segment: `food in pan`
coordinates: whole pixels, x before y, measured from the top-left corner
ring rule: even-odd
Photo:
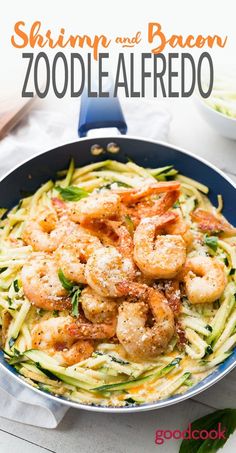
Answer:
[[[6,361],[15,368],[22,378],[36,388],[81,403],[116,407],[143,404],[163,399],[178,393],[183,393],[213,371],[231,354],[236,342],[236,309],[235,305],[236,283],[236,230],[221,214],[223,203],[222,196],[218,196],[218,207],[214,207],[207,197],[208,189],[205,185],[181,175],[171,166],[153,169],[140,167],[133,162],[122,163],[108,160],[75,169],[72,161],[68,170],[59,172],[56,182],[49,181],[7,213],[2,209],[0,259],[0,306],[2,347]]]

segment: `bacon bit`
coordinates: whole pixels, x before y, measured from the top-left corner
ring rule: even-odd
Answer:
[[[116,344],[120,344],[120,343],[116,335],[113,336],[113,337],[109,339],[109,342]]]
[[[165,281],[164,286],[164,288],[165,296],[168,302],[168,304],[172,310],[175,316],[179,315],[181,303],[181,294],[180,290],[179,283],[178,281],[171,280],[169,281]]]
[[[63,350],[68,349],[68,347],[65,342],[59,343],[59,342],[55,344],[55,350],[58,351],[65,351]]]
[[[185,332],[181,324],[177,320],[175,327],[176,325],[176,333],[178,337],[178,343],[180,347],[181,347],[188,342],[187,341],[187,340],[185,336]]]
[[[1,334],[2,338],[2,345],[4,346],[6,341],[7,335],[8,330],[11,322],[12,320],[12,318],[10,314],[7,310],[4,309],[2,312],[2,330]]]
[[[66,203],[62,200],[56,197],[52,197],[52,204],[55,208],[57,212],[58,214],[59,212],[59,214],[64,212],[67,208],[67,207]]]
[[[192,220],[198,223],[199,228],[203,231],[206,232],[222,233],[229,236],[234,235],[236,234],[236,228],[235,228],[229,223],[227,221],[224,217],[218,218],[212,213],[199,208],[198,207],[191,215]]]

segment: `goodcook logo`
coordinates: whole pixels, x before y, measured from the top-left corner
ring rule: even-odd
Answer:
[[[164,445],[165,440],[169,440],[173,439],[176,440],[183,439],[204,440],[209,439],[213,440],[220,439],[226,439],[226,428],[222,428],[221,423],[218,423],[217,429],[206,430],[204,429],[199,430],[197,429],[192,430],[191,424],[189,424],[187,429],[182,431],[178,430],[156,430],[155,437],[155,445]]]

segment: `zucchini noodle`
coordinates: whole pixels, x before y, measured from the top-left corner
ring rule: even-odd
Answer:
[[[178,393],[182,393],[211,373],[230,356],[236,344],[236,237],[225,237],[217,232],[209,237],[199,229],[197,223],[192,221],[191,215],[197,207],[219,216],[223,208],[223,197],[218,194],[218,207],[215,208],[207,197],[209,190],[207,186],[180,174],[172,165],[156,168],[144,168],[133,162],[122,163],[112,160],[93,163],[77,169],[72,159],[68,169],[59,171],[55,182],[49,181],[42,185],[34,194],[22,199],[19,204],[7,213],[4,207],[0,210],[1,217],[0,242],[0,313],[1,345],[6,361],[15,368],[22,379],[39,389],[80,403],[110,406],[120,406],[137,405],[162,399]],[[209,256],[223,263],[228,282],[220,299],[212,303],[191,304],[186,295],[182,294],[178,322],[184,334],[184,342],[180,342],[176,331],[165,352],[149,360],[130,360],[121,344],[116,341],[97,341],[93,353],[87,358],[69,366],[61,363],[56,352],[53,356],[50,351],[35,349],[32,340],[32,330],[38,322],[72,314],[67,309],[53,312],[38,308],[29,301],[23,291],[21,271],[34,252],[32,245],[26,245],[22,236],[27,220],[48,208],[52,214],[56,212],[53,200],[63,202],[63,191],[70,190],[75,197],[80,193],[85,197],[95,191],[96,195],[105,190],[115,189],[140,188],[161,181],[178,180],[181,185],[180,197],[173,209],[179,210],[190,227],[192,238],[192,246],[188,253],[189,257],[202,256]],[[127,228],[133,234],[132,219],[126,219]],[[70,291],[76,301],[78,286]]]

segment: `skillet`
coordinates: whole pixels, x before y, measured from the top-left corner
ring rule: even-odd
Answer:
[[[107,159],[113,159],[123,162],[127,162],[127,156],[138,164],[145,167],[155,167],[173,165],[179,172],[204,184],[210,188],[209,198],[213,204],[217,204],[217,194],[222,194],[224,202],[224,208],[223,213],[232,224],[236,225],[236,211],[234,207],[234,203],[236,196],[236,187],[232,181],[213,165],[187,151],[165,143],[141,138],[126,136],[127,128],[118,98],[88,99],[85,94],[82,99],[78,132],[81,138],[77,142],[71,143],[55,148],[29,159],[12,170],[0,180],[0,207],[11,208],[18,203],[23,194],[35,192],[43,183],[50,179],[55,179],[57,172],[68,167],[70,159],[74,158],[76,167]],[[236,366],[236,347],[231,356],[214,371],[204,379],[185,393],[180,395],[175,395],[164,400],[130,407],[107,407],[90,405],[69,401],[65,397],[51,395],[43,391],[34,388],[21,379],[14,368],[5,362],[2,351],[0,353],[0,365],[15,379],[32,390],[41,394],[50,399],[76,408],[99,412],[118,413],[137,412],[156,409],[175,404],[191,397],[207,389],[221,379]],[[122,134],[116,137],[109,136],[97,138],[86,138],[87,132],[91,129],[107,128],[105,127],[116,127]],[[120,152],[112,154],[106,150],[113,141],[118,147]],[[103,148],[104,153],[98,156],[92,155],[91,150],[93,146]]]

